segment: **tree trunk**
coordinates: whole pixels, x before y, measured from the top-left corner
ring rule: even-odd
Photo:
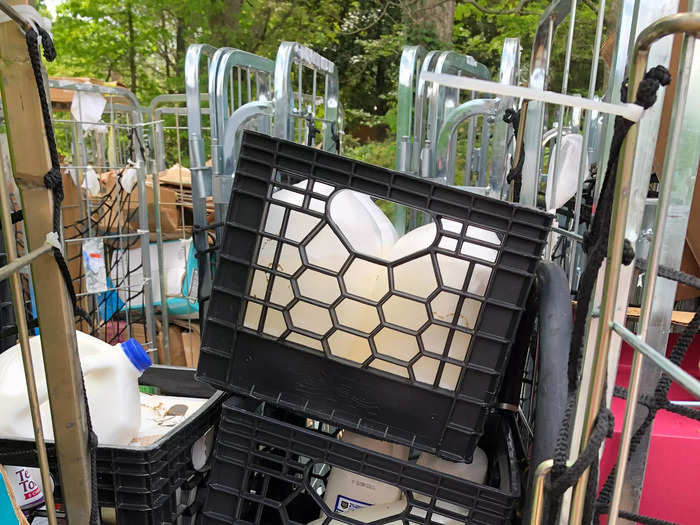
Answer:
[[[180,17],[177,17],[176,22],[176,34],[175,61],[176,75],[181,74],[184,70],[184,61],[186,50],[186,45],[184,32],[185,28],[184,20]]]
[[[170,78],[171,72],[171,66],[169,54],[169,46],[167,41],[163,43],[163,48],[162,55],[165,65],[165,69],[166,79]],[[166,34],[166,30],[165,15],[163,11],[161,14],[161,29],[163,32],[163,34]]]
[[[131,0],[126,1],[127,28],[129,47],[128,53],[130,73],[131,81],[130,88],[133,93],[136,93],[137,89],[136,60],[135,37],[133,18],[133,9]]]
[[[451,45],[454,22],[455,4],[455,0],[416,0],[406,2],[403,8],[408,16],[408,23],[418,24],[434,32],[436,37],[449,48]]]
[[[212,43],[215,47],[224,46],[232,46],[234,43],[234,37],[239,25],[239,21],[243,0],[212,0],[212,6],[209,17],[209,21],[212,34]]]

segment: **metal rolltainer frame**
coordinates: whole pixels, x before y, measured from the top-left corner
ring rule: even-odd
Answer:
[[[534,89],[543,90],[547,89],[549,66],[553,38],[557,27],[569,16],[572,0],[554,0],[545,11],[541,18],[534,38],[530,69],[529,87]],[[545,113],[545,101],[531,101],[528,105],[524,133],[524,147],[527,152],[522,170],[522,187],[520,195],[520,203],[529,206],[536,206],[537,198],[537,183],[540,171],[541,137]]]
[[[454,177],[456,169],[456,151],[457,133],[461,124],[465,121],[482,114],[485,120],[490,117],[495,119],[496,115],[500,112],[500,99],[496,98],[490,99],[473,99],[463,103],[452,111],[443,122],[436,143],[435,170],[435,178],[450,185],[454,185]],[[488,195],[492,192],[491,186],[468,186],[464,189]]]
[[[625,77],[625,65],[632,62],[634,43],[640,31],[660,18],[677,12],[679,0],[663,0],[640,10],[639,0],[624,0],[620,13],[617,34],[630,36],[617,39],[609,81],[609,92],[612,103],[619,103],[621,87]],[[661,119],[663,90],[656,104],[645,111],[644,117],[633,128],[638,138],[632,168],[635,173],[651,174],[655,147]],[[630,203],[627,213],[625,236],[634,246],[640,235],[648,187],[648,177],[633,177],[630,188]],[[591,335],[598,329],[599,317],[590,315],[601,302],[603,295],[603,269],[596,280],[596,287],[588,317],[588,326],[581,375],[581,384],[588,384],[591,380],[597,338]],[[580,389],[571,433],[570,459],[578,456],[587,396],[584,389]],[[606,405],[610,406],[620,352],[621,340],[614,332],[611,338],[612,343],[608,358]],[[669,65],[671,54],[671,39],[666,39],[655,44],[649,51],[649,60],[655,65]],[[605,117],[599,153],[598,167],[606,167],[612,137],[613,119]],[[615,308],[615,321],[625,323],[628,296],[620,293]],[[628,290],[634,275],[634,270],[630,265],[620,268],[619,289]],[[604,175],[602,172],[598,177],[594,202],[597,202]],[[571,490],[565,494],[564,507],[572,494]]]
[[[426,94],[428,105],[428,118],[425,130],[427,142],[421,155],[429,155],[430,172],[434,169],[436,162],[437,139],[443,124],[460,103],[460,90],[431,83],[428,87]],[[435,62],[434,69],[436,73],[450,74],[490,80],[491,76],[486,66],[477,62],[473,57],[457,53],[453,51],[442,51],[438,56]],[[488,146],[483,147],[484,142],[488,145],[488,141],[489,127],[488,121],[484,120],[482,124],[482,146],[479,151],[479,161],[478,165],[479,181],[486,178],[486,165]],[[470,120],[468,153],[469,159],[468,170],[471,166],[471,157],[473,153],[474,131],[474,125]],[[454,185],[454,173],[450,175],[448,171],[447,182]],[[433,173],[420,173],[424,177],[434,177]],[[456,149],[456,143],[452,146]],[[476,95],[472,93],[472,98]]]
[[[180,147],[180,135],[179,116],[188,119],[190,112],[189,107],[180,105],[188,102],[186,94],[161,94],[153,98],[146,110],[150,120],[153,139],[153,154],[152,163],[154,198],[154,206],[157,250],[159,269],[159,277],[161,301],[161,317],[164,353],[164,364],[170,365],[170,338],[169,330],[170,322],[169,309],[166,304],[167,296],[167,279],[164,256],[161,211],[161,202],[159,174],[166,169],[165,157],[166,153],[165,132],[166,128],[162,115],[169,114],[175,115],[176,121],[175,129],[178,148],[178,161],[181,166],[182,162]],[[209,115],[209,108],[200,108],[198,113],[199,121],[193,124],[201,130],[197,135],[201,137],[201,132],[204,128],[201,124],[201,115]],[[193,205],[193,216],[197,213],[194,203],[195,199],[194,190],[195,184],[191,181]],[[209,100],[207,94],[200,93],[200,102]],[[192,233],[193,243],[195,236],[201,233],[195,229]],[[182,238],[185,238],[185,228],[183,220]],[[190,177],[193,182],[192,172],[196,170],[190,169]],[[205,203],[202,207],[206,215]],[[190,154],[190,165],[193,158]],[[198,283],[200,273],[198,267]],[[189,132],[189,125],[185,129]],[[193,224],[197,224],[193,217]],[[205,252],[202,256],[209,254]]]
[[[426,56],[426,50],[421,46],[404,46],[400,60],[397,94],[397,110],[395,156],[395,170],[407,173],[413,173],[415,168],[412,164],[412,149],[415,145],[413,139],[414,121],[416,117],[414,110],[414,103],[418,91],[419,75],[424,60]],[[405,233],[406,224],[406,209],[402,207],[396,207],[394,211],[393,224],[399,234]]]
[[[609,513],[609,522],[615,523],[617,518],[639,391],[639,382],[643,357],[648,357],[667,374],[695,396],[700,398],[700,383],[672,363],[645,341],[652,316],[670,314],[674,294],[668,295],[669,288],[675,292],[675,284],[663,285],[656,278],[659,262],[678,250],[678,243],[684,242],[689,210],[688,184],[697,170],[700,150],[696,141],[677,157],[684,132],[690,141],[697,136],[697,126],[687,118],[686,106],[690,75],[697,81],[697,69],[681,66],[674,111],[675,120],[672,126],[672,136],[668,143],[654,234],[649,257],[638,334],[634,333],[624,327],[624,320],[616,320],[618,304],[622,298],[624,316],[627,300],[627,287],[621,273],[622,248],[630,228],[628,212],[635,195],[633,187],[637,178],[647,186],[650,171],[638,171],[634,161],[639,154],[639,146],[647,146],[640,136],[642,121],[631,129],[622,151],[622,160],[615,190],[615,200],[604,280],[603,298],[597,318],[593,371],[589,381],[582,383],[581,393],[587,399],[583,431],[580,437],[581,447],[586,443],[603,397],[608,374],[617,368],[608,366],[611,353],[620,343],[613,341],[613,334],[624,339],[635,351],[628,398],[619,451],[618,466]],[[669,15],[652,23],[639,35],[633,52],[634,62],[631,66],[631,92],[635,91],[646,69],[651,45],[664,36],[686,32],[682,62],[692,60],[692,50],[696,45],[695,37],[700,33],[700,13]],[[585,488],[588,475],[587,470],[579,480],[574,492],[569,515],[569,523],[580,523],[585,499]],[[535,494],[536,510],[541,508],[544,479],[551,466],[549,462],[539,465]],[[681,232],[665,237],[664,229],[669,218]],[[540,513],[535,511],[532,523],[539,523]],[[665,295],[664,304],[654,304]],[[675,209],[669,213],[671,203]],[[593,327],[587,328],[591,336]]]
[[[208,225],[206,213],[206,197],[212,193],[212,168],[206,165],[206,152],[201,115],[200,63],[205,56],[210,62],[216,50],[213,46],[206,44],[191,44],[187,50],[185,60],[185,91],[187,114],[188,141],[192,189],[193,211],[193,228],[192,237],[195,249],[199,253],[198,262],[198,294],[200,318],[206,318],[207,300],[202,301],[202,297],[208,297],[211,289],[211,257],[208,251],[208,235],[205,229]],[[162,241],[159,250],[159,258],[162,258]],[[213,118],[210,106],[210,118]],[[164,330],[165,338],[168,330]],[[210,119],[210,130],[212,126]]]
[[[220,48],[214,55],[209,71],[211,120],[212,145],[213,189],[216,219],[218,223],[224,220],[232,185],[232,171],[226,170],[226,164],[235,163],[235,154],[224,147],[226,123],[233,116],[229,114],[229,101],[232,108],[236,108],[233,113],[248,103],[254,102],[252,95],[251,70],[255,76],[256,91],[259,100],[269,100],[274,63],[266,58],[233,48]],[[247,72],[248,100],[244,103],[242,97],[242,87],[241,68],[245,68]],[[235,68],[237,74],[238,97],[234,98],[232,89],[230,97],[227,83],[233,87],[234,81],[230,76]],[[262,78],[262,73],[268,78]]]
[[[313,71],[313,82],[312,103],[314,112],[316,103],[316,80],[318,72],[324,75],[324,116],[322,120],[322,128],[323,150],[330,151],[335,150],[333,125],[337,126],[339,119],[339,84],[337,68],[334,63],[308,48],[295,42],[282,42],[279,47],[275,63],[274,82],[274,102],[273,135],[277,137],[289,140],[294,140],[293,117],[302,115],[295,115],[294,109],[294,87],[292,83],[291,74],[293,66],[297,64],[299,73],[305,66]],[[297,102],[301,110],[302,98],[302,80],[299,74],[297,90]]]
[[[494,124],[492,153],[490,164],[490,176],[487,184],[492,188],[495,195],[501,196],[501,189],[505,183],[506,168],[512,147],[509,146],[508,130],[512,127],[502,119],[506,109],[516,109],[517,100],[510,97],[505,97],[501,99],[500,109]],[[499,69],[499,83],[510,85],[518,85],[520,73],[520,63],[521,51],[519,38],[505,38]]]
[[[269,134],[271,126],[269,114],[250,112],[251,106],[257,108],[262,104],[267,104],[272,98],[272,86],[274,70],[274,62],[266,58],[232,48],[221,53],[216,67],[215,88],[212,105],[216,115],[216,129],[214,133],[221,148],[221,157],[217,166],[220,173],[215,174],[215,186],[221,186],[217,191],[221,195],[222,202],[218,203],[217,214],[217,221],[223,220],[233,182],[233,177],[239,146],[228,143],[227,129],[230,133],[230,120],[235,122],[231,125],[241,128],[255,116],[258,116],[258,131]],[[227,81],[232,84],[230,76],[235,68],[238,73],[238,93],[237,104],[235,103],[233,90],[227,89]],[[247,72],[247,102],[242,100],[240,68],[245,68]],[[255,78],[256,96],[252,97],[251,70]],[[237,108],[229,114],[229,106]],[[246,118],[240,119],[244,113]]]
[[[131,130],[135,133],[141,147],[145,144],[145,126],[144,115],[148,114],[147,109],[141,106],[137,98],[130,90],[121,87],[97,85],[76,82],[69,80],[49,79],[49,87],[85,93],[94,93],[109,97],[110,101],[103,111],[120,111],[132,117]],[[141,243],[141,263],[143,267],[143,308],[148,338],[154,345],[156,341],[155,318],[153,307],[153,292],[151,260],[149,247],[150,239],[148,212],[148,206],[139,206],[137,214],[139,226],[134,234],[118,232],[118,237],[138,236]],[[137,173],[136,186],[139,202],[146,202],[146,170],[149,159],[145,155],[145,150],[140,147],[134,147],[134,153],[136,158],[132,159]],[[74,133],[75,146],[77,157],[87,161],[87,152],[82,132],[82,123],[76,121]],[[86,220],[89,236],[94,237],[92,230],[91,209],[88,196],[86,199]],[[129,104],[114,103],[110,100],[115,97],[125,99]],[[62,239],[63,245],[74,242],[80,242],[81,237],[74,239]],[[85,166],[79,165],[76,169],[81,172]],[[127,328],[130,337],[131,329],[128,323]]]

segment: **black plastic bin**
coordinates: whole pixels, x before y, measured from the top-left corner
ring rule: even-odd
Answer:
[[[182,395],[194,397],[209,397],[208,401],[194,414],[156,442],[147,446],[99,446],[97,453],[97,478],[99,503],[101,507],[114,508],[118,525],[159,525],[174,522],[183,509],[178,503],[177,493],[191,481],[196,472],[191,460],[193,445],[207,434],[214,433],[221,414],[221,406],[226,395],[194,380],[193,370],[176,367],[156,366],[146,370],[141,379],[142,384],[160,387],[162,395]],[[33,440],[11,439],[0,439],[0,447],[4,453],[15,451],[11,464],[23,466],[38,466]],[[54,496],[57,501],[62,502],[61,486],[58,471],[55,444],[48,440],[47,449],[51,471],[55,484]],[[214,436],[205,438],[213,442]]]
[[[474,483],[418,466],[414,462],[398,459],[342,442],[326,425],[308,425],[289,423],[261,414],[262,410],[251,412],[225,402],[209,479],[208,494],[203,513],[203,525],[288,525],[305,524],[319,517],[321,512],[330,517],[340,517],[324,504],[322,493],[329,466],[342,468],[401,488],[407,505],[402,514],[396,517],[406,523],[441,523],[448,519],[456,523],[490,525],[510,523],[514,516],[520,485],[512,442],[507,425],[497,424],[487,447],[493,460],[488,476],[504,489]],[[383,523],[394,523],[393,519],[383,519]],[[455,505],[469,512],[457,511]]]
[[[244,132],[203,338],[197,377],[219,388],[264,400],[333,425],[433,452],[449,459],[470,459],[489,411],[494,404],[513,339],[552,219],[545,213],[496,200],[257,133]],[[356,252],[324,211],[337,190],[350,189],[431,214],[439,233],[430,247],[391,263]],[[344,280],[355,264],[374,265],[387,274],[387,293],[382,297],[357,297]],[[433,283],[432,290],[421,298],[397,281],[397,267],[429,257],[433,274],[424,278]],[[343,301],[354,301],[376,311],[379,322],[370,334],[345,326],[337,311]],[[312,242],[324,230],[348,256],[340,269],[314,265]],[[384,315],[389,301],[405,301],[426,312],[423,326],[405,327]],[[361,364],[333,354],[333,337],[358,338],[367,344],[366,359]],[[338,288],[337,298],[328,303],[304,296],[301,279],[329,279],[329,288]],[[408,363],[379,351],[374,339],[381,337],[416,346],[415,356]],[[454,288],[442,278],[438,266],[444,258],[464,265],[466,275],[460,288]],[[439,319],[430,311],[434,300],[453,299],[456,314],[450,319]],[[474,271],[490,271],[487,285],[478,291],[468,289]],[[293,297],[287,305],[275,303],[275,283],[292,289]],[[423,342],[428,330],[442,330],[445,344],[430,348]],[[310,330],[303,319],[327,318],[328,329],[323,335]],[[281,253],[298,253],[299,268],[280,268]],[[291,223],[309,225],[306,237],[292,239],[286,228]],[[269,209],[284,215],[278,232],[267,225]],[[495,233],[497,244],[474,237],[473,226]],[[430,380],[417,381],[415,370],[426,364],[434,368]],[[284,319],[286,329],[280,334],[266,325],[270,319]],[[267,281],[265,293],[254,297],[251,288],[262,279]],[[462,314],[468,306],[478,312],[470,327]],[[274,258],[267,262],[262,259],[262,246],[273,247]],[[491,261],[469,255],[476,246],[489,254]],[[272,194],[283,187],[294,198],[283,201]],[[305,188],[282,182],[307,180]]]

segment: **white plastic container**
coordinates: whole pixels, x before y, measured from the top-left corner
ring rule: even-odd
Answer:
[[[401,513],[405,510],[407,503],[403,498],[391,503],[381,504],[365,507],[352,509],[344,513],[348,517],[363,523],[369,523],[381,519],[388,518]],[[309,523],[308,525],[322,525],[326,516],[323,515],[319,518]],[[338,520],[331,520],[328,525],[346,525],[345,523]],[[384,525],[401,525],[402,521],[399,519],[387,523]]]
[[[495,262],[501,241],[495,232],[469,225],[460,252],[477,259],[475,263],[445,254],[437,254],[439,276],[445,286],[483,296],[486,292],[491,275],[490,263]],[[385,318],[391,322],[412,330],[420,329],[428,319],[423,305],[438,287],[438,277],[431,256],[427,254],[398,265],[393,268],[394,286],[397,290],[416,296],[420,301],[397,297],[390,298],[382,307]],[[458,294],[444,290],[430,300],[429,307],[436,319],[470,329],[475,327],[481,305],[477,299],[466,299],[460,304]],[[434,222],[415,229],[402,236],[387,253],[389,261],[397,261],[430,246],[435,242],[437,230]],[[417,349],[415,338],[393,331],[391,337],[374,337],[378,352],[407,362],[415,356]],[[449,336],[449,328],[433,325],[423,332],[421,339],[426,348],[435,353],[442,354]],[[439,370],[439,360],[428,357],[423,357],[412,367],[417,381],[432,385]],[[454,331],[448,354],[452,359],[463,360],[466,356],[470,335],[462,331]],[[456,390],[461,368],[450,363],[444,367],[438,384],[441,388]],[[408,378],[406,369],[384,361],[375,361],[371,365]],[[461,234],[462,224],[442,218],[442,225],[445,230]],[[445,237],[437,241],[439,246],[448,250],[457,250],[456,239]],[[469,242],[470,239],[487,242],[491,247]],[[465,282],[472,264],[473,268],[469,282]],[[373,296],[383,295],[378,291]]]
[[[138,432],[140,423],[140,403],[138,380],[143,371],[151,365],[151,360],[141,345],[134,338],[113,346],[80,331],[75,331],[93,428],[97,435],[100,444],[127,445]],[[0,414],[0,435],[34,438],[20,348],[17,344],[0,355],[0,406],[4,407]],[[29,338],[45,439],[53,439],[53,432],[40,337]]]
[[[199,316],[196,298],[197,291],[196,262],[195,253],[191,238],[163,242],[163,257],[165,269],[166,291],[166,300],[170,316],[182,318],[195,318]],[[118,253],[117,263],[112,270],[115,274],[112,280],[117,283],[125,275],[129,274],[130,290],[123,289],[118,290],[119,299],[129,308],[139,310],[143,308],[142,300],[140,296],[136,299],[131,296],[131,290],[138,289],[144,285],[141,246]],[[151,284],[154,306],[162,307],[160,273],[158,269],[157,243],[150,243],[149,248],[151,267]]]
[[[480,484],[485,483],[488,467],[487,455],[479,448],[475,448],[474,458],[471,464],[452,462],[424,452],[419,457],[417,464],[437,471]],[[368,505],[348,505],[345,510],[336,508],[335,512],[341,512],[348,517],[363,523],[367,523],[397,515],[403,512],[406,507],[406,501],[398,488],[392,487],[399,496],[391,502],[379,502]],[[432,522],[447,525],[456,525],[463,521],[453,519],[447,516],[439,514],[440,509],[467,516],[468,510],[452,503],[438,500],[435,505],[436,509],[430,518]],[[414,508],[410,514],[418,518],[425,517],[426,512],[418,508]],[[309,523],[308,525],[322,525],[326,516],[322,513],[320,518]],[[415,498],[420,501],[429,502],[429,497],[414,493]],[[389,521],[386,525],[400,525],[402,520]],[[329,524],[340,525],[341,521],[333,520]],[[327,495],[324,499],[331,509],[335,508],[329,504]],[[383,489],[384,494],[390,494],[387,489]],[[340,469],[335,469],[331,471],[331,475]],[[369,480],[373,483],[380,483],[375,480]],[[330,488],[330,479],[327,493]]]
[[[345,189],[337,191],[329,200],[329,215],[331,220],[343,234],[355,251],[378,258],[397,241],[398,235],[391,222],[381,210],[374,203],[368,195]],[[303,194],[284,189],[274,193],[269,208],[264,230],[297,242],[302,241],[321,220],[315,217],[295,210],[291,211],[285,231],[281,232],[285,207],[275,204],[274,200],[299,206],[303,204]],[[324,229],[314,237],[325,242],[306,248],[311,258],[315,256],[320,260],[331,258],[325,264],[343,263],[347,257],[347,253],[334,253],[337,244],[332,231]],[[334,187],[318,182],[314,182],[313,192],[328,196],[334,191]],[[325,203],[319,199],[311,198],[307,209],[321,213],[325,212]],[[309,181],[304,180],[293,186],[304,190]],[[262,247],[274,241],[266,239]]]
[[[44,496],[40,470],[36,468],[20,466],[6,465],[5,469],[8,475],[10,483],[13,489],[15,500],[22,510],[36,507],[44,503]],[[51,479],[51,491],[54,488],[53,479]]]
[[[340,190],[330,197],[328,215],[335,228],[327,224],[307,242],[304,250],[310,264],[338,273],[350,256],[336,232],[340,231],[354,251],[380,259],[394,244],[398,236],[391,222],[367,195],[350,190]],[[279,251],[275,269],[284,275],[274,277],[269,300],[282,309],[294,298],[291,278],[302,265],[300,250],[292,244],[304,241],[322,220],[301,211],[289,209],[289,216],[285,225],[284,217],[287,209],[282,203],[302,206],[304,194],[285,189],[273,193],[263,231],[290,240],[279,245],[279,241],[266,237],[262,240],[256,264],[271,268]],[[302,296],[330,305],[341,293],[336,277],[308,268],[296,278]],[[343,277],[346,287],[351,294],[365,296],[371,292],[383,267],[359,259],[354,261]],[[319,307],[300,302],[292,311],[292,320],[301,328],[323,335],[328,330],[330,317]],[[263,332],[277,337],[288,328],[279,310],[269,309]],[[269,280],[273,277],[264,271],[256,271],[253,278],[251,296],[265,300]],[[257,330],[260,315],[260,306],[251,302],[246,310],[244,325]],[[313,192],[329,197],[335,189],[331,186],[314,181]],[[326,204],[321,199],[311,197],[307,209],[324,214]],[[362,313],[351,311],[352,304],[344,315],[350,324]],[[288,339],[308,345],[313,342],[295,333],[297,339]],[[305,189],[309,181],[295,183],[296,188]],[[347,341],[342,341],[338,346],[346,346]],[[347,352],[341,352],[342,357],[347,357]]]
[[[482,449],[477,447],[474,452],[472,463],[454,462],[443,459],[423,451],[418,458],[417,464],[431,469],[436,471],[480,484],[485,484],[488,468],[488,459],[485,453]],[[438,510],[432,516],[431,520],[436,523],[449,524],[458,523],[458,521],[439,514],[439,510],[441,509],[467,516],[468,510],[458,505],[437,499],[435,506]],[[414,494],[415,498],[420,501],[429,502],[431,498],[418,494]],[[423,517],[424,511],[417,509],[413,513]]]
[[[556,195],[553,198],[553,178],[559,152],[558,148],[554,148],[549,164],[546,197],[547,208],[550,213],[554,213],[556,209],[560,208],[576,194],[578,186],[578,174],[580,161],[582,150],[582,137],[580,134],[573,133],[563,136],[561,144],[561,150],[562,156],[560,161],[556,191]]]
[[[374,505],[392,503],[400,499],[402,490],[394,486],[351,472],[336,468],[332,468],[328,478],[324,499],[329,508],[336,512],[345,512]],[[404,460],[408,459],[409,449],[404,446],[374,439],[343,430],[342,440],[351,444]]]

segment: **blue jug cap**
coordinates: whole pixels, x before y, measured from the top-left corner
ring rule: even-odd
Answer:
[[[139,372],[143,372],[153,364],[148,354],[141,344],[135,338],[131,338],[121,343],[122,349],[131,362]]]

